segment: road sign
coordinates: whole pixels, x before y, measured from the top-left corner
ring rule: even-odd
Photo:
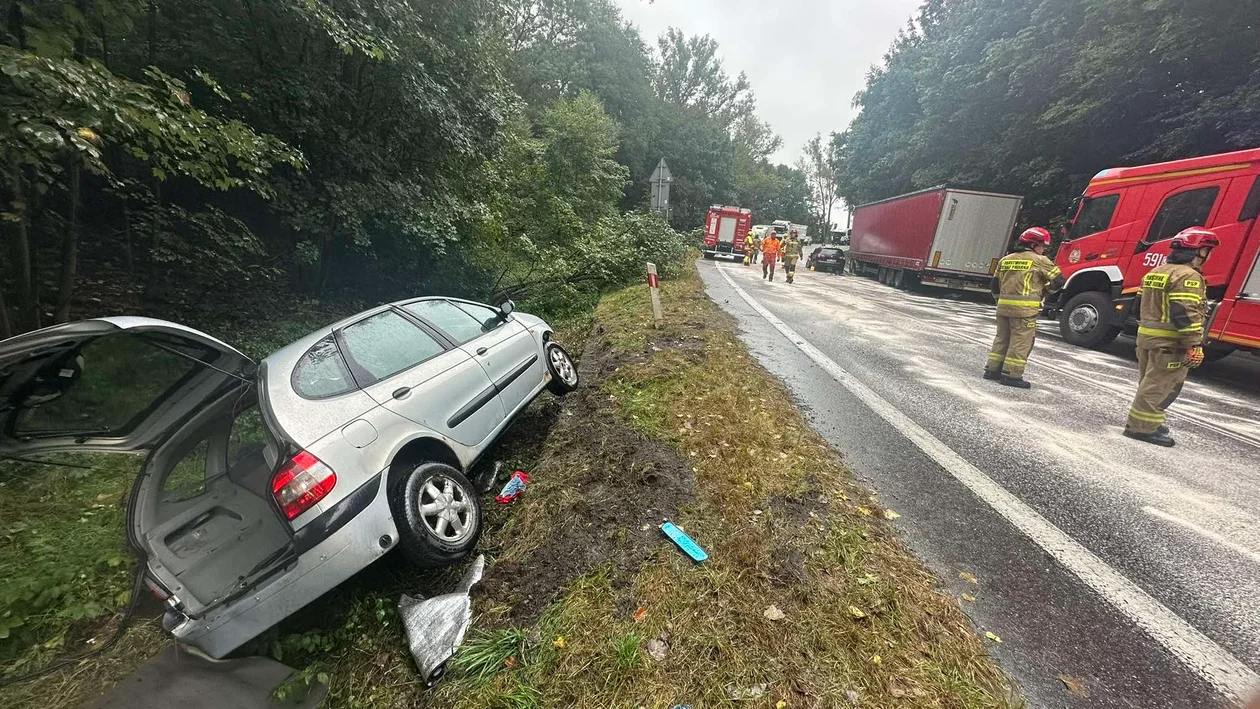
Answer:
[[[670,186],[672,179],[672,174],[663,156],[650,177],[651,191],[651,210],[663,214],[668,218],[671,211],[669,200]]]

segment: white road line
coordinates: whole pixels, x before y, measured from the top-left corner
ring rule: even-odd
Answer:
[[[1158,508],[1150,506],[1143,506],[1143,511],[1150,515],[1172,523],[1194,532],[1231,550],[1243,556],[1256,563],[1260,564],[1260,553],[1230,540],[1224,536],[1166,512]]]
[[[1144,630],[1181,662],[1228,697],[1241,701],[1260,681],[1260,677],[1228,652],[1091,552],[951,449],[841,367],[749,295],[719,266],[717,270],[731,287],[756,311],[834,379],[992,508],[1122,613]]]

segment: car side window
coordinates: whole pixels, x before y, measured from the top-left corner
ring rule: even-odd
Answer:
[[[313,399],[325,398],[345,393],[354,389],[355,385],[348,369],[331,335],[318,341],[299,361],[295,367],[292,377],[292,384],[296,392],[304,398]]]
[[[489,332],[502,326],[505,321],[498,309],[478,304],[463,302],[453,302],[458,307],[467,312],[480,322],[482,331]]]
[[[387,310],[346,327],[340,332],[345,348],[345,355],[354,371],[355,376],[363,386],[385,379],[443,352],[443,347],[436,340],[396,311]]]
[[[207,460],[208,440],[202,440],[186,453],[173,467],[162,482],[162,502],[179,502],[191,499],[204,493],[207,474]]]
[[[1179,192],[1166,198],[1153,220],[1145,240],[1146,244],[1168,239],[1185,229],[1194,226],[1206,226],[1212,210],[1220,191],[1219,185]]]
[[[437,327],[458,343],[464,344],[485,333],[484,323],[469,312],[448,301],[442,300],[425,300],[403,305],[404,309]]]
[[[1120,194],[1112,194],[1103,196],[1086,201],[1080,210],[1067,237],[1069,241],[1103,231],[1109,228],[1119,200]]]

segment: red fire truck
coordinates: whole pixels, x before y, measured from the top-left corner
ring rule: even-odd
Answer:
[[[729,256],[741,261],[745,256],[744,241],[752,225],[751,210],[732,206],[715,205],[710,207],[707,216],[704,237],[704,257],[710,260],[720,255]]]
[[[1071,221],[1055,260],[1068,280],[1059,297],[1048,306],[1049,315],[1059,317],[1061,332],[1066,341],[1086,347],[1102,347],[1132,323],[1131,304],[1146,272],[1167,260],[1170,237],[1189,226],[1204,226],[1214,229],[1222,242],[1204,266],[1209,298],[1217,305],[1209,329],[1209,355],[1217,358],[1237,349],[1260,349],[1260,228],[1255,227],[1260,208],[1260,148],[1143,166],[1107,169],[1097,174],[1069,211]]]

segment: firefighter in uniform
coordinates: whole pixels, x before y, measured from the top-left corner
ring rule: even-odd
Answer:
[[[763,273],[763,279],[767,279],[773,282],[775,268],[781,245],[781,240],[777,234],[777,230],[772,228],[767,235],[762,241],[761,246]]]
[[[782,245],[783,257],[783,268],[788,284],[792,283],[797,264],[801,255],[802,249],[797,230],[795,229],[790,229],[788,238]]]
[[[997,302],[997,334],[984,371],[984,379],[999,380],[1004,385],[1027,389],[1032,385],[1023,378],[1024,370],[1035,341],[1037,318],[1044,294],[1058,291],[1065,282],[1059,268],[1044,254],[1052,239],[1045,228],[1033,227],[1023,232],[1018,239],[1017,250],[999,260],[994,285]]]
[[[745,257],[743,263],[747,266],[755,260],[755,253],[757,245],[756,240],[750,231],[746,236],[744,242],[744,247]]]
[[[1205,337],[1206,285],[1201,269],[1211,252],[1220,242],[1212,230],[1192,226],[1172,238],[1167,262],[1145,274],[1134,305],[1140,317],[1137,342],[1139,381],[1138,389],[1130,409],[1124,436],[1170,448],[1175,443],[1164,423],[1167,409],[1180,394],[1189,370],[1200,365],[1204,358],[1202,343]]]

